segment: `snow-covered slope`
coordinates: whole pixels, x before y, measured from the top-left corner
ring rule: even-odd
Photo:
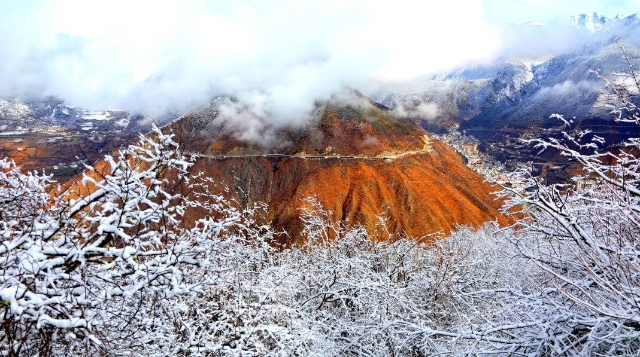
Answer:
[[[152,121],[148,118],[119,110],[87,110],[70,106],[59,100],[53,98],[22,101],[15,98],[0,98],[0,158],[8,157],[25,170],[44,170],[58,179],[64,180],[75,174],[84,167],[83,164],[102,157],[105,153],[127,143],[140,132],[147,132]]]
[[[596,14],[575,16],[563,25],[556,22],[536,22],[536,26],[524,25],[528,38],[536,38],[552,35],[544,40],[550,42],[564,38],[560,31],[573,31],[571,39],[576,42],[560,51],[558,46],[541,47],[518,43],[517,50],[508,49],[504,52],[508,54],[491,64],[459,69],[453,72],[423,79],[419,84],[405,91],[379,93],[375,99],[392,108],[399,105],[410,106],[423,102],[435,103],[438,107],[439,118],[446,123],[461,122],[463,128],[501,136],[498,129],[505,127],[522,131],[547,121],[551,114],[558,113],[581,119],[603,119],[612,117],[602,94],[603,82],[592,70],[596,70],[614,81],[613,72],[625,72],[629,67],[620,54],[620,44],[624,46],[630,57],[640,55],[640,21],[636,15],[607,18]]]
[[[0,134],[12,132],[21,133],[40,133],[50,131],[55,127],[65,131],[100,132],[108,132],[115,134],[133,130],[141,130],[138,126],[144,117],[133,115],[128,112],[119,110],[109,110],[93,111],[70,106],[59,100],[52,98],[23,101],[13,98],[1,98],[0,103]]]
[[[600,30],[609,22],[612,21],[604,16],[596,14],[598,13],[594,13],[590,15],[586,14],[582,14],[571,16],[571,21],[577,26],[585,28],[593,32]],[[620,19],[617,16],[614,20]]]

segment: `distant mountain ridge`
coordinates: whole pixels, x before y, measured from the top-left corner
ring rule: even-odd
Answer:
[[[101,158],[104,154],[128,142],[140,132],[146,132],[152,122],[149,118],[139,115],[135,115],[123,110],[89,110],[71,106],[60,100],[52,97],[44,99],[21,100],[14,98],[0,98],[0,157],[9,157],[26,170],[43,170],[56,178],[64,181],[82,170],[84,163]]]
[[[576,25],[587,29],[591,31],[597,31],[603,28],[606,24],[612,20],[602,15],[598,15],[595,11],[592,15],[584,14],[575,15],[571,17],[571,21]],[[620,19],[624,17],[620,15],[613,19]]]
[[[522,137],[544,135],[540,129],[550,129],[560,124],[549,116],[557,112],[569,118],[576,118],[576,122],[588,126],[606,136],[607,132],[606,125],[614,118],[603,91],[604,83],[593,71],[597,71],[613,82],[620,79],[611,73],[628,71],[628,66],[620,52],[620,46],[624,46],[630,58],[636,58],[640,53],[640,21],[636,15],[607,18],[597,14],[573,16],[568,23],[586,30],[575,38],[583,44],[560,52],[531,50],[525,54],[503,56],[491,64],[463,68],[447,73],[425,78],[406,91],[391,91],[379,93],[373,98],[390,107],[409,106],[424,102],[435,103],[438,107],[440,121],[422,120],[425,126],[430,128],[447,126],[457,122],[461,128],[484,142],[484,148],[489,150],[490,144],[508,145],[508,141]],[[555,23],[536,23],[537,27],[527,31],[528,35],[553,36],[553,26],[562,26]],[[493,151],[504,160],[516,158]],[[623,132],[614,140],[622,140],[629,134]]]

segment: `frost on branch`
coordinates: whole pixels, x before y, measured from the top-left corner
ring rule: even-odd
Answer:
[[[449,354],[461,355],[562,356],[592,356],[637,355],[640,347],[640,141],[637,137],[606,148],[605,141],[584,131],[567,132],[558,138],[528,140],[540,150],[554,150],[580,166],[583,173],[572,182],[557,184],[548,184],[524,170],[513,173],[510,180],[513,185],[503,188],[509,200],[504,210],[508,212],[519,211],[516,232],[505,236],[514,254],[511,272],[518,279],[501,283],[502,287],[484,289],[470,294],[468,302],[473,308],[466,323],[461,323],[458,329],[422,328],[420,335],[429,337],[428,343],[440,340]],[[630,68],[630,74],[616,74],[617,79],[624,77],[624,86],[609,82],[603,77],[613,99],[612,108],[620,122],[638,122],[638,109],[635,104],[640,93],[637,75],[623,51],[623,56]],[[570,130],[572,124],[561,116],[555,115]]]
[[[161,297],[190,296],[217,282],[215,271],[209,270],[218,242],[211,239],[240,221],[240,213],[227,205],[221,198],[208,193],[205,185],[197,184],[198,178],[189,174],[190,160],[182,155],[172,137],[155,128],[150,137],[141,136],[138,144],[119,150],[114,157],[107,156],[105,170],[89,167],[78,192],[66,192],[51,196],[47,190],[49,177],[32,173],[23,173],[5,158],[0,163],[0,344],[5,355],[50,355],[52,350],[74,345],[73,341],[79,341],[98,350],[104,350],[119,334],[125,336],[141,317],[133,309],[150,296]],[[203,218],[188,226],[183,222],[185,212],[196,205],[216,213],[219,219]],[[198,201],[190,199],[198,194]]]
[[[564,139],[536,140],[535,144],[543,150],[553,148],[580,165],[585,173],[575,179],[577,183],[588,182],[589,184],[567,184],[545,185],[537,178],[520,173],[517,188],[505,188],[511,196],[511,207],[520,207],[526,218],[517,222],[522,229],[514,239],[520,254],[531,262],[543,275],[537,279],[540,289],[539,299],[531,299],[533,295],[528,296],[529,302],[545,308],[545,313],[538,316],[539,323],[547,325],[547,339],[530,339],[528,352],[537,349],[563,355],[628,355],[636,353],[640,348],[640,161],[640,141],[634,138],[617,147],[602,150],[596,141],[584,144],[576,137],[566,134]]]

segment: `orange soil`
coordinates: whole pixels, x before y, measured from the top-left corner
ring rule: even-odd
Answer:
[[[302,227],[300,216],[306,198],[314,197],[329,211],[334,221],[363,226],[375,239],[386,240],[390,238],[378,225],[378,216],[383,217],[387,224],[387,229],[394,234],[405,234],[414,238],[420,238],[428,234],[438,232],[449,233],[458,225],[479,226],[488,221],[496,221],[505,225],[509,220],[499,212],[500,202],[491,194],[499,189],[485,182],[481,176],[467,168],[456,153],[443,143],[433,140],[433,152],[410,155],[387,162],[379,160],[327,159],[320,160],[296,158],[270,159],[264,157],[219,159],[201,158],[197,160],[194,171],[202,171],[230,189],[228,194],[245,207],[260,201],[269,204],[267,219],[272,221],[275,228],[287,231],[293,242],[300,242]]]

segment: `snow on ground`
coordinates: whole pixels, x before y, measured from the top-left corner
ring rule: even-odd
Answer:
[[[93,120],[100,121],[109,120],[111,119],[111,115],[109,112],[101,111],[83,111],[82,114],[82,118],[85,120]]]
[[[4,136],[21,135],[27,133],[26,129],[25,131],[14,131],[0,132],[0,136]]]
[[[17,103],[5,100],[0,100],[0,115],[2,116],[16,118],[23,118],[29,116],[31,113],[31,109],[25,104],[21,103]]]
[[[126,117],[115,122],[115,125],[120,127],[125,128],[127,127],[130,121]]]

